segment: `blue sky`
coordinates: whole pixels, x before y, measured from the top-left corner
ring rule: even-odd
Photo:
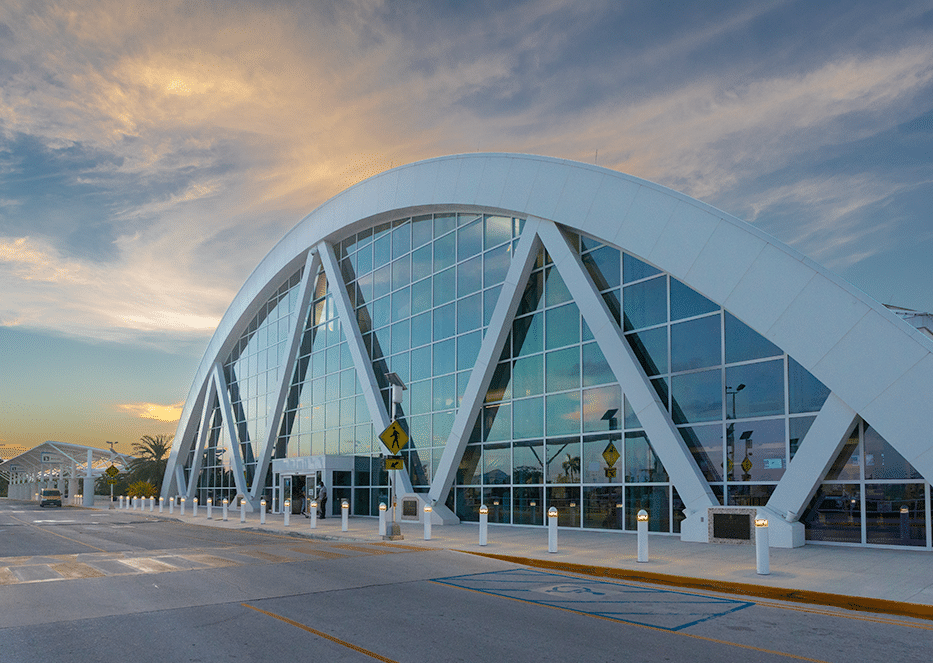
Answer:
[[[757,3],[571,2],[167,2],[5,0],[0,12],[0,444],[31,447],[47,439],[98,445],[117,439],[125,449],[142,434],[170,433],[207,339],[241,284],[274,243],[305,214],[347,186],[392,166],[450,153],[481,151],[527,152],[594,162],[672,187],[747,220],[830,268],[881,302],[933,311],[933,2],[761,2]]]

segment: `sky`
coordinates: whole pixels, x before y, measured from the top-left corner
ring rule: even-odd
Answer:
[[[466,2],[85,1],[5,0],[0,5],[0,448],[30,448],[49,439],[127,451],[141,435],[172,434],[202,353],[216,325],[243,282],[272,246],[306,214],[345,188],[391,167],[446,154],[481,151],[534,153],[597,164],[671,187],[746,220],[824,265],[882,303],[933,312],[933,2],[783,1],[694,3],[606,1]]]

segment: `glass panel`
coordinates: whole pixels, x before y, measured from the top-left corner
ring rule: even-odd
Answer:
[[[488,512],[487,516],[488,522],[495,523],[502,523],[506,524],[510,523],[511,509],[511,489],[508,487],[499,487],[495,488],[483,488],[483,503],[487,506]]]
[[[413,284],[411,290],[411,302],[412,314],[416,315],[429,310],[432,305],[432,279],[428,278]]]
[[[621,255],[618,250],[607,247],[603,247],[582,256],[582,262],[589,272],[595,284],[600,291],[618,287],[620,283],[621,268],[620,270]]]
[[[860,489],[858,484],[823,484],[817,490],[801,520],[806,525],[806,540],[861,543],[861,518]]]
[[[871,427],[866,425],[864,433],[865,479],[922,479],[921,475],[911,464]]]
[[[479,485],[481,482],[481,470],[479,465],[481,458],[481,447],[478,445],[467,445],[457,470],[456,481],[457,485]]]
[[[727,427],[726,449],[727,455],[727,481],[778,481],[783,474],[786,464],[785,425],[783,419],[730,423]]]
[[[538,271],[531,274],[527,283],[517,311],[516,316],[520,316],[540,309],[543,303],[544,283],[543,276],[543,272]]]
[[[511,439],[511,406],[507,404],[495,406],[488,406],[484,407],[484,441],[502,441]]]
[[[456,375],[448,375],[433,379],[433,402],[434,410],[443,410],[455,407],[456,393]]]
[[[817,412],[821,409],[831,391],[792,358],[788,356],[788,388],[790,413]]]
[[[658,278],[625,287],[623,294],[623,304],[625,327],[626,331],[639,329],[667,322],[667,290],[665,277]]]
[[[513,470],[512,483],[517,484],[538,484],[543,482],[543,458],[544,448],[541,440],[514,442],[513,461]]]
[[[815,419],[815,417],[797,417],[789,419],[789,446],[790,460],[792,460],[799,446],[804,439],[810,427]]]
[[[486,216],[485,239],[485,248],[491,248],[511,239],[512,235],[512,217]]]
[[[583,483],[622,483],[623,479],[621,456],[623,449],[622,435],[616,433],[586,436],[583,441]],[[614,452],[616,460],[610,467],[606,459],[607,453],[612,458]]]
[[[503,484],[508,483],[511,476],[511,451],[510,444],[506,443],[504,444],[490,444],[484,445],[483,452],[484,471],[483,476],[483,483],[487,485]]]
[[[671,308],[671,320],[677,320],[701,315],[719,310],[719,306],[674,278],[671,278],[670,302]]]
[[[866,543],[876,544],[922,546],[926,545],[926,528],[925,489],[922,483],[914,484],[865,484],[866,512]],[[868,450],[866,446],[866,473],[868,469]]]
[[[454,299],[456,290],[455,288],[456,276],[456,272],[454,268],[450,268],[434,275],[434,295],[433,300],[435,307],[444,304]]]
[[[644,432],[625,432],[625,470],[626,482],[630,483],[653,482],[668,482],[668,474],[654,452]]]
[[[434,219],[434,236],[438,237],[452,230],[456,227],[457,222],[455,214],[448,214],[446,215],[436,215]]]
[[[630,404],[627,397],[623,397],[624,405],[624,427],[627,429],[638,428],[642,427],[638,418]],[[666,408],[666,401],[665,406]]]
[[[615,376],[605,359],[604,355],[596,343],[587,343],[582,346],[582,361],[583,365],[582,372],[583,386],[590,386],[616,382]]]
[[[667,327],[660,327],[655,329],[627,334],[626,338],[647,375],[655,375],[668,372],[668,348]]]
[[[478,291],[482,288],[482,256],[477,256],[462,263],[457,266],[458,283],[457,290],[458,296],[463,296]]]
[[[455,335],[456,327],[455,303],[451,303],[434,310],[434,340],[440,340]]]
[[[433,349],[433,375],[440,375],[456,371],[455,360],[456,356],[454,351],[455,343],[455,339],[451,339],[434,344]]]
[[[465,334],[457,338],[457,369],[460,370],[470,369],[474,366],[482,340],[482,332],[474,332],[469,334]]]
[[[860,476],[859,465],[860,465],[858,425],[856,426],[843,446],[833,464],[827,472],[825,479],[830,481],[837,480],[859,480]]]
[[[713,483],[723,481],[723,436],[722,425],[702,426],[679,428],[680,433],[694,457],[707,482]]]
[[[730,506],[753,507],[761,507],[766,506],[776,486],[774,485],[753,485],[730,485],[728,488],[728,503]]]
[[[625,488],[625,497],[626,529],[634,530],[638,528],[636,518],[638,511],[643,509],[647,511],[649,517],[648,524],[649,531],[664,532],[670,531],[669,512],[669,492],[667,486],[637,486]]]
[[[430,276],[433,270],[432,245],[430,244],[414,251],[411,255],[411,275],[412,281],[417,281],[423,278]]]
[[[570,293],[556,268],[550,267],[544,270],[545,278],[545,302],[546,306],[552,306],[557,305],[572,299]]]
[[[553,349],[579,343],[580,313],[575,303],[565,305],[546,311],[546,332],[545,345],[546,349]]]
[[[488,325],[491,320],[498,298],[502,286],[498,286],[487,290],[483,292],[484,325]]]
[[[581,445],[579,436],[571,437],[547,439],[546,450],[547,457],[546,470],[546,480],[550,483],[579,483],[581,467]]]
[[[411,247],[411,225],[407,221],[402,224],[395,227],[392,233],[393,249],[393,257],[397,258],[407,253]]]
[[[412,228],[412,247],[418,247],[429,241],[433,237],[432,227],[433,223],[430,214],[424,216],[414,217],[411,224]]]
[[[727,363],[731,363],[769,357],[783,354],[779,348],[736,318],[730,312],[725,312],[725,355]]]
[[[481,219],[469,225],[459,228],[457,232],[457,250],[458,260],[464,260],[482,253],[482,239],[483,225]]]
[[[661,273],[659,270],[635,258],[629,254],[623,253],[623,282],[627,283],[649,277]]]
[[[675,376],[671,377],[671,386],[673,397],[673,417],[676,424],[718,420],[722,418],[722,374],[720,369]]]
[[[513,323],[513,330],[512,334],[515,357],[540,352],[543,348],[544,324],[544,314],[540,312],[530,316],[516,319]]]
[[[537,437],[543,435],[543,398],[532,398],[513,401],[513,434],[515,439],[533,437]]]
[[[671,325],[671,371],[675,372],[717,365],[721,364],[721,339],[720,316],[716,315]]]
[[[780,359],[772,361],[728,367],[726,371],[727,392],[730,397],[727,418],[740,418],[784,414],[784,362]]]
[[[416,347],[424,345],[431,342],[432,338],[432,315],[429,311],[411,318],[411,346]]]
[[[547,488],[547,508],[556,507],[558,511],[558,526],[565,527],[580,527],[581,509],[580,486],[555,486]]]
[[[620,429],[620,414],[622,407],[622,397],[621,390],[617,384],[607,386],[583,390],[583,432],[600,432]]]
[[[480,488],[462,488],[457,490],[455,498],[456,502],[455,507],[457,516],[462,520],[468,522],[476,522],[480,518],[478,513],[482,496]]]
[[[456,260],[456,234],[450,234],[434,241],[434,259],[433,268],[434,274],[453,265]]]
[[[486,287],[501,284],[504,279],[509,267],[512,257],[511,246],[510,244],[486,252],[484,256],[484,283]]]
[[[533,356],[514,360],[513,375],[513,397],[532,396],[543,392],[543,355],[535,355]]]
[[[514,499],[513,508],[513,524],[519,524],[542,525],[544,516],[543,490],[541,486],[532,487],[524,486],[513,488]]]
[[[510,366],[509,362],[504,362],[497,365],[489,386],[485,400],[487,402],[495,402],[511,398],[511,391]]]
[[[560,391],[580,387],[580,351],[578,346],[565,349],[546,353],[545,369],[546,373],[546,387],[548,392]]]

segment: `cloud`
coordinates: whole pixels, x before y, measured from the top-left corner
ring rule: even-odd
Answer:
[[[139,402],[140,403],[117,404],[116,407],[120,410],[136,417],[155,420],[165,422],[174,422],[179,420],[184,404],[183,402],[167,405]]]

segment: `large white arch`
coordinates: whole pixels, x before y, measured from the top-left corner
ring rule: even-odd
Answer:
[[[512,154],[469,154],[438,158],[399,167],[366,180],[335,196],[301,220],[266,256],[243,285],[209,342],[184,407],[162,492],[177,491],[176,476],[188,453],[214,363],[223,360],[242,330],[279,282],[304,264],[309,253],[360,228],[401,216],[457,208],[543,219],[597,237],[656,266],[723,307],[782,349],[831,389],[832,395],[814,430],[828,437],[815,452],[809,451],[805,462],[791,463],[778,491],[779,512],[794,515],[811,494],[856,412],[867,421],[929,481],[933,478],[933,444],[925,401],[933,391],[933,342],[863,293],[809,259],[751,225],[692,198],[647,181],[596,166],[546,157]]]

